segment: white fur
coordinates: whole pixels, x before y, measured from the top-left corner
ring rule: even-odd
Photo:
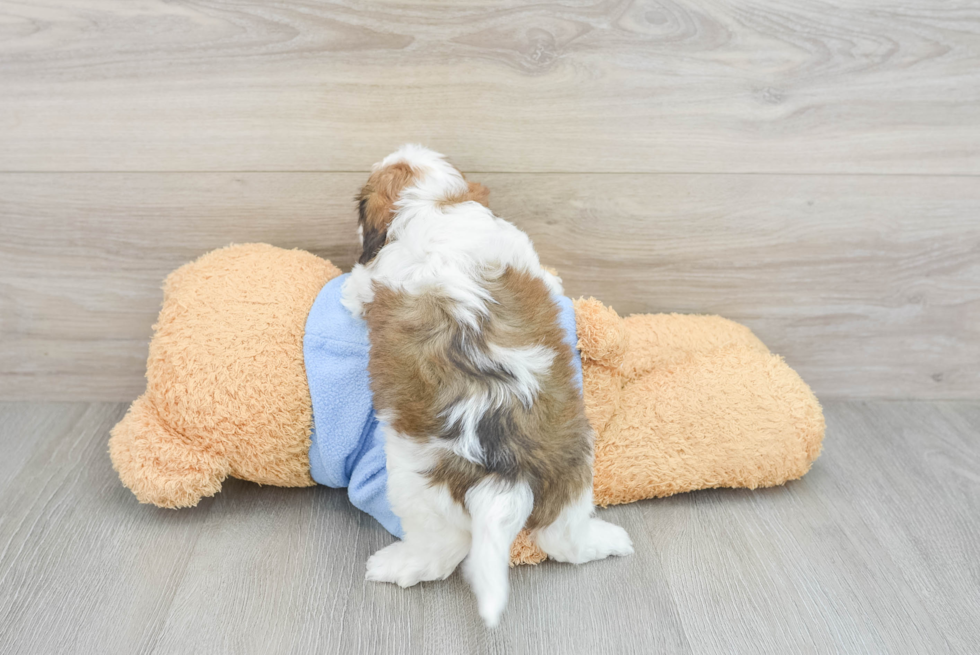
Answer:
[[[398,163],[406,163],[415,170],[423,173],[414,186],[403,191],[401,198],[418,200],[424,203],[441,200],[449,196],[464,194],[468,191],[468,185],[458,170],[449,163],[441,154],[417,144],[405,144],[373,167],[374,171]]]
[[[530,407],[534,398],[540,389],[540,378],[544,376],[550,368],[556,355],[555,351],[543,345],[524,347],[507,348],[490,343],[491,360],[510,373],[515,379],[514,383],[508,385],[508,390],[519,398],[525,407]]]
[[[476,430],[480,417],[491,411],[498,406],[497,400],[489,394],[467,398],[452,405],[445,417],[447,426],[457,426],[461,429],[459,437],[452,442],[452,449],[455,454],[469,461],[481,465],[485,464],[483,450]]]
[[[483,448],[480,444],[480,438],[476,431],[477,424],[482,416],[494,410],[499,404],[492,394],[483,394],[464,399],[452,405],[444,417],[448,427],[459,426],[459,437],[452,441],[452,451],[464,459],[484,466]]]
[[[464,573],[477,599],[479,612],[488,627],[496,627],[507,603],[509,592],[508,576],[511,546],[533,510],[533,495],[527,483],[509,483],[494,477],[488,477],[467,491],[465,502],[472,519],[472,544],[469,556],[464,564]]]

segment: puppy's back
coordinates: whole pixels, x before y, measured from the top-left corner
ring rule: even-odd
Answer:
[[[551,524],[563,506],[577,498],[591,483],[591,433],[575,378],[573,354],[558,320],[559,306],[540,277],[507,267],[501,274],[479,280],[488,297],[487,310],[473,325],[459,320],[460,307],[436,287],[417,295],[376,285],[374,300],[364,312],[371,331],[370,371],[375,402],[397,432],[422,444],[434,443],[443,447],[429,476],[433,484],[445,484],[456,501],[464,504],[466,493],[490,474],[508,482],[526,481],[534,496],[534,509],[527,527]]]

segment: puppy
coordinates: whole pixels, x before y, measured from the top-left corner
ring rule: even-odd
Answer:
[[[367,579],[406,586],[448,577],[465,557],[464,573],[477,598],[480,615],[488,626],[496,626],[508,600],[509,547],[525,525],[538,545],[554,560],[579,563],[632,552],[631,540],[623,529],[593,517],[592,474],[593,436],[575,378],[573,355],[558,321],[561,280],[543,269],[527,235],[487,209],[487,189],[468,181],[438,153],[408,144],[376,165],[359,199],[359,232],[364,250],[343,289],[343,305],[367,322],[370,341],[369,371],[376,413],[384,425],[390,503],[402,522],[405,538],[373,554],[367,564]]]

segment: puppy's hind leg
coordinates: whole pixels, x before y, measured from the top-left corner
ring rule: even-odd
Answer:
[[[367,562],[366,580],[392,583],[408,588],[419,582],[445,579],[452,573],[469,552],[471,541],[468,516],[460,505],[453,501],[447,488],[441,485],[432,485],[422,472],[432,467],[431,453],[387,428],[386,433],[386,444],[388,479],[388,493],[394,513],[400,517],[404,534],[403,539],[376,552]]]
[[[577,500],[566,506],[554,522],[535,531],[533,537],[538,545],[554,560],[578,564],[606,558],[611,555],[622,556],[633,554],[633,548],[631,539],[624,529],[596,518],[592,516],[594,509],[591,485]]]
[[[447,525],[440,529],[424,533],[406,532],[405,538],[378,551],[368,559],[366,577],[369,581],[394,583],[402,587],[409,587],[424,581],[442,580],[450,576],[466,555],[470,547],[470,535],[466,532]]]

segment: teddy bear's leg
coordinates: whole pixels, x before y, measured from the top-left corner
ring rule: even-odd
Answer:
[[[220,491],[222,481],[228,474],[228,464],[222,456],[192,447],[179,435],[161,421],[155,408],[145,395],[135,401],[122,421],[112,429],[109,445],[113,465],[125,485],[133,491],[139,501],[167,508],[189,507],[197,505],[201,498],[211,496]]]
[[[553,523],[537,530],[533,534],[535,541],[547,555],[558,561],[578,564],[601,559],[610,556],[625,556],[633,553],[632,542],[627,532],[622,528],[594,517],[593,497],[591,487],[577,501],[567,506]]]

